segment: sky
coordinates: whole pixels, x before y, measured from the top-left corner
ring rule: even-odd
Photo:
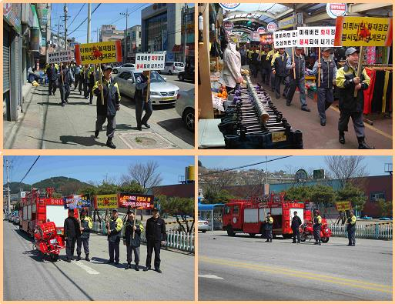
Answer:
[[[92,13],[91,22],[91,42],[97,42],[97,28],[100,28],[104,24],[109,24],[116,25],[117,30],[125,30],[126,24],[125,16],[120,15],[120,13],[126,13],[126,9],[128,9],[129,16],[128,21],[128,28],[137,25],[141,25],[141,11],[153,3],[116,3],[112,4],[106,3],[102,3],[94,13]],[[73,32],[88,15],[88,3],[67,3],[69,17],[67,23],[68,33]],[[63,19],[59,17],[64,15],[64,3],[52,3],[51,24],[52,30],[57,34],[59,20]],[[77,42],[83,43],[87,43],[87,20],[80,28],[71,35],[67,37],[75,37]],[[98,3],[91,3],[91,13],[97,7]],[[60,32],[64,32],[64,28],[60,27]],[[64,21],[60,21],[60,25],[64,25]]]
[[[41,156],[33,168],[23,182],[27,184],[32,184],[47,178],[59,176],[64,176],[74,178],[84,182],[92,181],[97,182],[103,181],[107,175],[109,179],[114,178],[118,181],[120,176],[127,173],[127,169],[131,164],[142,163],[146,163],[149,161],[156,161],[159,165],[159,171],[163,179],[162,185],[179,184],[179,176],[185,176],[185,166],[194,165],[194,156]],[[7,159],[11,162],[10,178],[11,182],[20,182],[31,166],[34,162],[37,156],[4,156],[4,166]],[[3,174],[3,180],[6,184],[6,171],[4,167]]]
[[[267,170],[270,172],[282,170],[288,173],[291,167],[293,172],[294,171],[301,168],[306,169],[327,169],[325,161],[325,156],[291,156],[291,157],[267,163]],[[266,160],[266,156],[200,156],[199,159],[204,167],[209,168],[226,169],[260,162]],[[362,163],[366,166],[366,170],[369,176],[380,175],[384,175],[389,174],[384,171],[385,163],[392,163],[392,156],[366,156]],[[253,169],[266,170],[266,164],[263,164],[246,168],[246,170]],[[267,156],[267,160],[278,158],[283,156]]]

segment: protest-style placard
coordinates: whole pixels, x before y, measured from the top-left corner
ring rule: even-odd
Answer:
[[[269,45],[273,44],[273,34],[269,33],[265,33],[265,34],[260,35],[260,43],[264,45],[271,44]]]
[[[391,46],[392,42],[393,29],[392,18],[355,17],[338,17],[336,20],[336,25],[335,46]]]
[[[341,211],[343,212],[348,210],[352,210],[351,202],[347,201],[342,201],[340,202],[336,202],[335,204],[337,211],[341,212]]]
[[[118,62],[122,62],[122,53],[121,40],[115,41],[101,42],[95,43],[81,44],[75,46],[75,57],[77,65],[92,64],[113,63]]]
[[[98,209],[114,209],[118,207],[118,195],[116,194],[110,194],[108,195],[96,195],[95,198],[95,208]]]
[[[66,51],[57,51],[59,52],[48,53],[48,63],[50,64],[54,63],[71,62],[73,58],[73,56],[72,51],[68,50]]]
[[[296,30],[292,30],[288,31],[277,31],[273,33],[273,36],[274,48],[285,48],[294,47],[298,46],[298,31]]]
[[[305,47],[333,47],[335,38],[336,27],[329,26],[323,27],[318,26],[316,27],[297,27],[298,35],[298,46]]]
[[[73,195],[65,197],[63,199],[65,209],[79,209],[87,207],[90,207],[90,201],[87,196],[79,195]]]
[[[165,65],[165,52],[160,52],[162,53],[137,53],[136,56],[135,66],[136,72],[148,71],[157,70],[163,70]]]
[[[124,208],[130,207],[134,209],[151,209],[153,208],[154,200],[154,196],[148,195],[135,194],[121,193],[119,197],[119,207],[126,207]]]

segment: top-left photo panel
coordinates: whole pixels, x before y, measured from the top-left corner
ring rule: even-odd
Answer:
[[[189,3],[3,3],[3,149],[193,149],[195,140],[195,5]]]

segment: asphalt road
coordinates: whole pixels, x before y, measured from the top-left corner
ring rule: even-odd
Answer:
[[[337,301],[362,301],[366,300],[385,301],[392,300],[392,241],[357,239],[357,246],[353,247],[346,246],[347,242],[346,238],[331,238],[329,243],[317,247],[311,242],[299,244],[292,244],[292,240],[274,239],[272,243],[265,243],[265,239],[243,235],[232,237],[227,236],[222,230],[214,232],[199,233],[199,301],[210,300],[235,301],[244,301],[248,300],[263,301],[311,300],[320,301],[330,300]]]
[[[39,256],[37,251],[32,251],[32,241],[15,226],[4,220],[3,225],[4,230],[3,237],[4,242],[3,255],[4,266],[3,271],[4,284],[3,289],[3,297],[5,301],[15,300],[44,301],[66,300],[71,301],[87,301],[91,300],[114,301],[134,300],[138,301],[151,300],[177,300],[190,301],[194,300],[194,255],[161,250],[161,262],[162,275],[152,271],[145,272],[125,269],[126,261],[126,248],[121,244],[120,257],[122,262],[118,266],[103,264],[108,259],[107,242],[105,237],[94,234],[91,235],[91,263],[83,260],[67,263],[62,260],[55,262],[44,260]],[[146,248],[143,244],[140,249],[141,253],[141,265],[145,265]],[[63,249],[60,258],[64,258],[65,253]]]

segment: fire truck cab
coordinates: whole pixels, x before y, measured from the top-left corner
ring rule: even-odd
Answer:
[[[301,219],[303,224],[305,217],[305,205],[306,204],[294,201],[284,201],[284,194],[278,195],[271,194],[259,200],[258,199],[238,200],[231,200],[224,206],[223,219],[223,230],[225,230],[229,236],[233,236],[237,233],[248,233],[252,238],[257,234],[265,235],[265,220],[268,212],[270,212],[274,221],[273,226],[273,238],[276,235],[281,235],[285,238],[290,238],[292,234],[291,224],[294,211],[297,211],[298,215]]]

